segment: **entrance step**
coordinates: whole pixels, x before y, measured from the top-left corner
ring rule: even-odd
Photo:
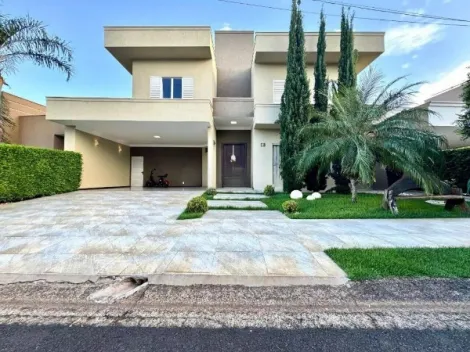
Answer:
[[[215,208],[219,207],[221,208],[225,207],[230,208],[254,208],[256,209],[267,208],[267,205],[260,201],[256,201],[226,200],[209,200],[207,201],[209,208]]]
[[[229,193],[223,194],[225,193],[219,193],[221,194],[217,194],[214,196],[214,200],[245,200],[249,199],[251,200],[262,199],[267,198],[267,196],[260,194],[237,194]]]
[[[246,194],[261,194],[261,192],[255,191],[256,190],[250,188],[236,187],[229,187],[225,188],[217,188],[217,192],[220,193],[227,193]]]

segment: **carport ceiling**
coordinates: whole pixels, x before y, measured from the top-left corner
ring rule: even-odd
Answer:
[[[201,122],[161,122],[139,121],[74,121],[74,125],[79,130],[104,138],[123,144],[133,146],[207,146],[207,132],[208,124]],[[153,136],[161,136],[158,139]]]

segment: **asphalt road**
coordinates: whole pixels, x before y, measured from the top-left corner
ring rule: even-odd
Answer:
[[[458,330],[445,330],[441,331],[427,330],[390,329],[385,330],[363,329],[312,329],[290,330],[262,329],[219,329],[171,328],[93,327],[36,326],[0,325],[0,351],[114,351],[192,351],[241,351],[245,352],[254,351],[362,351],[470,351],[470,331]]]

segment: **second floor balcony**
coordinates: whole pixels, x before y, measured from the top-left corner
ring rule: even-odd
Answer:
[[[254,129],[279,129],[279,124],[276,123],[279,117],[280,109],[280,104],[256,104],[254,111]]]
[[[47,119],[53,121],[72,126],[74,121],[160,121],[183,122],[205,122],[209,124],[213,122],[212,104],[209,99],[192,99],[186,100],[180,99],[176,100],[168,99],[153,100],[149,99],[115,98],[75,98],[47,97]]]

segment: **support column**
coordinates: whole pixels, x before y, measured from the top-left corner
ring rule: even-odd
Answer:
[[[76,147],[76,130],[75,126],[65,126],[64,135],[64,150],[67,151],[75,151]]]
[[[216,132],[215,128],[213,124],[211,124],[208,129],[207,134],[207,188],[216,188]]]

